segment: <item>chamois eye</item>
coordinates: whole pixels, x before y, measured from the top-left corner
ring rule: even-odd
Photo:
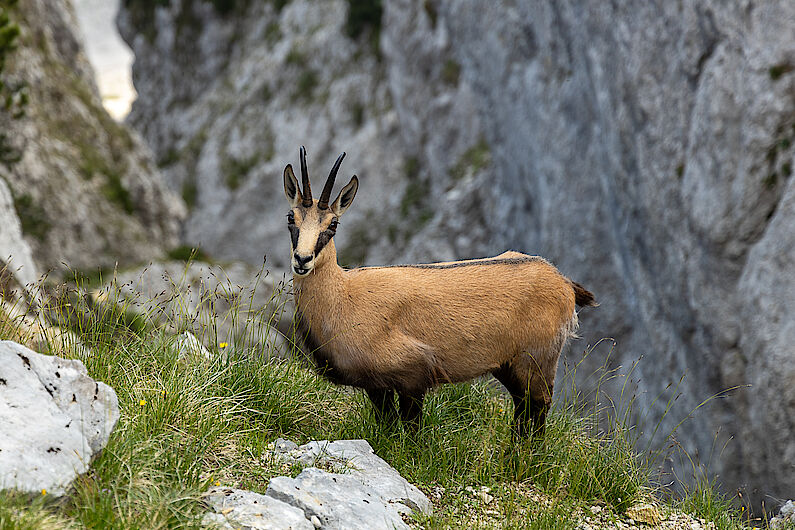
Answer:
[[[336,230],[338,225],[338,221],[336,218],[332,220],[329,226],[329,230]]]
[[[291,210],[287,215],[288,225],[290,225],[294,224],[295,220],[294,214]]]

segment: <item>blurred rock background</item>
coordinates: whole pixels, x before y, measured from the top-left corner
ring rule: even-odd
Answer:
[[[567,362],[578,363],[585,348],[608,336],[617,341],[607,365],[624,373],[643,356],[630,376],[636,383],[637,426],[646,440],[662,416],[659,432],[667,433],[709,397],[739,387],[702,407],[676,431],[676,440],[731,492],[740,489],[758,505],[774,506],[795,489],[795,319],[788,317],[787,302],[795,297],[795,186],[791,177],[795,152],[795,5],[790,1],[622,3],[551,1],[482,3],[468,0],[379,1],[122,0],[117,27],[135,54],[133,78],[138,95],[124,126],[104,113],[68,0],[25,0],[7,9],[22,31],[0,74],[11,102],[0,115],[3,134],[0,179],[16,209],[21,237],[2,234],[2,256],[44,272],[65,262],[76,268],[143,263],[181,245],[197,246],[214,259],[285,268],[288,254],[281,175],[285,163],[297,163],[297,146],[306,144],[313,181],[322,181],[339,151],[348,151],[340,180],[359,174],[361,190],[337,237],[343,265],[431,261],[492,255],[508,249],[543,255],[595,293],[602,307],[581,313],[582,340],[570,347]],[[578,370],[587,375],[605,361],[611,343],[601,342]],[[669,397],[681,393],[672,411],[663,416]],[[608,382],[617,399],[624,380]]]

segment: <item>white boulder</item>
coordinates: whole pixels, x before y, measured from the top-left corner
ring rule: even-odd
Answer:
[[[91,461],[105,446],[119,418],[118,400],[112,388],[89,377],[82,362],[37,353],[15,342],[0,341],[0,466],[0,490],[11,489],[32,493],[44,492],[59,496],[64,494],[77,476],[86,472]]]

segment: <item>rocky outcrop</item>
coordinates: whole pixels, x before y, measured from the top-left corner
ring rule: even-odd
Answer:
[[[399,511],[380,500],[375,490],[364,485],[353,477],[343,474],[329,473],[320,469],[311,467],[305,469],[295,478],[283,476],[271,479],[266,493],[270,496],[298,507],[310,518],[316,518],[320,523],[319,528],[362,530],[408,530],[409,526],[402,521]]]
[[[274,451],[276,458],[284,461],[333,469],[353,477],[365,486],[374,489],[380,498],[393,505],[402,513],[416,511],[428,514],[433,510],[430,501],[419,489],[408,482],[390,465],[375,454],[372,448],[366,440],[313,441],[298,447],[287,440],[276,440]]]
[[[14,489],[25,493],[63,495],[77,476],[86,472],[90,462],[105,446],[119,418],[118,400],[113,389],[90,378],[82,362],[39,354],[11,341],[1,341],[0,346],[0,423],[3,427],[0,431],[0,490]]]
[[[709,465],[727,490],[742,488],[756,502],[767,494],[779,499],[793,489],[793,474],[771,455],[795,455],[794,391],[795,365],[787,361],[795,336],[785,304],[795,296],[791,265],[795,243],[795,185],[792,178],[795,144],[795,4],[785,1],[592,4],[544,1],[529,3],[433,0],[385,2],[380,27],[380,59],[373,55],[365,34],[353,42],[345,32],[346,4],[291,1],[281,10],[245,1],[223,14],[206,2],[176,0],[150,11],[154,26],[137,25],[133,10],[122,13],[119,24],[136,51],[135,77],[140,96],[131,120],[157,149],[171,186],[196,198],[189,241],[204,243],[211,252],[258,262],[262,253],[285,265],[288,245],[282,217],[281,170],[302,142],[308,145],[311,175],[324,175],[337,151],[348,150],[345,167],[361,176],[360,194],[337,237],[346,264],[454,259],[494,254],[509,248],[543,255],[595,292],[602,307],[580,314],[582,341],[575,344],[568,358],[576,362],[586,345],[611,336],[618,342],[606,366],[628,366],[643,355],[632,376],[638,383],[639,430],[646,439],[661,416],[658,433],[670,433],[685,415],[700,408],[675,434],[680,445]],[[603,342],[577,371],[585,375],[604,362],[609,347]],[[673,410],[663,415],[674,387],[682,394]],[[618,397],[620,378],[601,387]],[[730,397],[699,405],[730,387]],[[710,453],[732,438],[720,455]]]
[[[0,268],[4,269],[4,276],[8,275],[9,281],[26,290],[39,279],[39,274],[36,266],[33,261],[31,250],[22,233],[20,221],[15,212],[12,195],[6,183],[0,180],[0,235]]]
[[[217,525],[223,528],[232,528],[236,525],[246,525],[255,528],[312,528],[339,529],[409,529],[400,514],[410,515],[412,511],[429,514],[433,511],[430,500],[380,457],[376,456],[366,440],[313,441],[300,447],[290,441],[279,439],[274,443],[270,457],[276,461],[308,466],[295,478],[282,476],[271,479],[265,495],[222,487],[212,488],[205,496],[205,502],[214,510],[203,518],[203,525]]]
[[[278,12],[275,2],[238,2],[232,11],[220,11],[208,2],[175,0],[164,6],[142,0],[129,3],[118,19],[121,32],[136,54],[134,78],[139,96],[128,119],[152,146],[167,182],[191,207],[184,234],[186,242],[197,245],[217,259],[240,259],[259,265],[266,254],[269,264],[284,269],[289,267],[289,242],[282,219],[286,211],[282,180],[285,162],[292,159],[297,166],[298,145],[306,144],[311,173],[319,190],[338,153],[346,150],[348,157],[341,171],[340,181],[356,171],[368,183],[357,210],[347,215],[353,223],[377,216],[391,183],[400,182],[405,161],[398,142],[397,119],[385,81],[385,72],[377,56],[354,40],[342,36],[346,21],[344,2],[291,1]],[[357,238],[355,233],[339,233],[343,247]],[[347,259],[361,259],[358,254]]]
[[[144,261],[176,245],[184,206],[178,196],[169,193],[160,180],[148,150],[136,134],[111,119],[102,107],[93,79],[93,74],[76,35],[77,25],[68,0],[26,0],[11,8],[10,16],[22,29],[15,48],[7,57],[2,81],[14,90],[12,112],[0,112],[0,128],[3,132],[0,147],[0,179],[9,188],[25,239],[40,270],[63,267],[63,262],[76,269]],[[21,253],[14,261],[21,261],[26,258]]]

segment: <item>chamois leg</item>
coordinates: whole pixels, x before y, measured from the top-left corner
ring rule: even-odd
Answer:
[[[414,433],[418,430],[421,417],[424,392],[415,392],[411,393],[405,392],[398,392],[399,400],[400,416],[408,431]]]
[[[394,390],[378,389],[367,389],[366,391],[369,398],[373,404],[379,421],[386,422],[391,422],[395,420],[397,416],[395,408],[394,399],[395,394]]]
[[[552,386],[540,377],[533,376],[531,383],[530,395],[528,401],[528,416],[533,420],[533,438],[544,438],[546,417],[551,405]]]
[[[533,437],[539,439],[544,437],[546,417],[551,405],[551,403],[554,387],[555,374],[559,353],[548,357],[555,360],[544,366],[535,363],[534,358],[529,355],[525,356],[530,359],[530,377],[528,389],[528,412],[533,421],[534,426]],[[538,357],[543,358],[543,354]]]
[[[527,355],[521,354],[492,372],[495,378],[500,381],[512,396],[514,405],[513,439],[522,438],[527,436],[531,410],[527,398],[530,369],[530,360]]]

